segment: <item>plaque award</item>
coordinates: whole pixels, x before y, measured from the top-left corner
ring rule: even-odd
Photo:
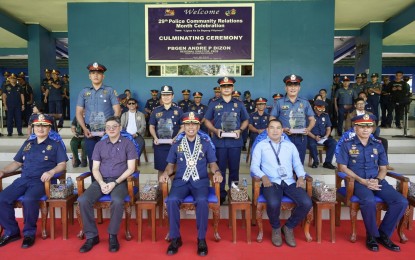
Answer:
[[[230,138],[236,138],[237,136],[238,135],[234,132],[232,131],[235,131],[237,127],[237,113],[235,112],[224,112],[222,116],[222,121],[221,126],[222,128],[221,137]]]
[[[157,128],[158,143],[161,144],[172,144],[173,140],[172,138],[173,136],[173,124],[172,119],[168,118],[169,119],[161,119],[158,121]]]
[[[289,118],[290,130],[291,134],[304,134],[305,132],[306,124],[306,120],[304,112],[305,111],[301,108],[300,107],[297,111],[291,110],[289,114]]]
[[[92,112],[90,116],[90,118],[89,122],[91,135],[94,136],[102,137],[104,135],[105,131],[105,116],[103,112]]]

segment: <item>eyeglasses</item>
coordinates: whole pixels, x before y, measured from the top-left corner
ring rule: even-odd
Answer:
[[[137,103],[128,103],[128,105],[135,105]]]
[[[118,128],[120,126],[118,125],[114,125],[110,126],[109,125],[105,126],[105,129],[108,130],[114,130]]]

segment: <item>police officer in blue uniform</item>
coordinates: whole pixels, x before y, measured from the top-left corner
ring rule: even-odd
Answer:
[[[178,106],[181,108],[184,113],[189,111],[189,107],[194,103],[189,99],[190,95],[190,90],[186,89],[184,90],[182,90],[183,100],[182,100],[178,102]]]
[[[385,128],[390,128],[391,126],[392,121],[393,117],[392,115],[393,111],[393,107],[391,103],[391,94],[389,89],[390,77],[386,75],[382,76],[383,81],[381,95],[380,99],[381,113],[381,123],[380,127]]]
[[[214,98],[213,96],[210,100],[209,98],[208,105],[213,101],[218,100],[216,99],[220,98],[221,94],[220,86],[217,86],[213,88],[214,92]]]
[[[158,177],[162,174],[166,167],[167,163],[166,159],[171,147],[171,143],[161,143],[161,140],[174,140],[179,133],[183,131],[180,120],[183,113],[182,109],[174,104],[173,105],[174,92],[172,86],[163,86],[161,89],[161,97],[163,105],[156,107],[150,116],[149,127],[150,134],[153,138],[154,158],[154,167],[158,172]]]
[[[381,142],[376,139],[369,137],[373,130],[375,118],[373,115],[365,114],[353,118],[355,135],[341,143],[339,151],[336,155],[339,171],[343,172],[349,176],[355,179],[354,186],[354,195],[357,196],[360,202],[360,207],[367,234],[366,247],[372,251],[379,251],[378,243],[382,244],[386,248],[393,251],[400,251],[400,247],[393,243],[390,238],[399,221],[402,217],[408,205],[407,199],[402,196],[394,187],[389,184],[385,178],[387,171],[386,166],[388,162],[385,151]],[[388,210],[378,228],[376,222],[376,204],[375,195],[381,198],[387,205]]]
[[[49,138],[49,132],[51,128],[53,118],[43,114],[39,114],[34,117],[33,125],[36,138],[25,141],[15,157],[13,162],[4,167],[0,172],[0,177],[17,170],[21,168],[21,177],[16,179],[12,184],[0,192],[0,224],[4,229],[4,233],[0,240],[0,247],[17,240],[21,238],[19,226],[15,218],[14,203],[20,196],[24,195],[24,200],[22,201],[24,222],[22,248],[29,248],[35,243],[36,228],[39,212],[39,199],[45,195],[45,189],[44,182],[50,180],[55,174],[66,170],[66,161],[68,160],[64,146],[60,143]]]
[[[255,101],[251,99],[251,95],[250,91],[244,91],[244,102],[243,100],[246,109],[249,115],[254,112],[256,108]],[[246,151],[246,145],[249,134],[248,131],[249,128],[248,128],[242,133],[243,139],[243,151]]]
[[[5,85],[2,90],[3,94],[3,98],[4,108],[7,113],[7,126],[8,136],[12,136],[13,132],[13,123],[15,123],[17,130],[19,136],[23,136],[22,129],[22,112],[25,108],[25,104],[23,92],[21,86],[17,84],[17,76],[13,73],[11,73],[8,79],[10,84]]]
[[[189,112],[192,111],[196,113],[200,116],[201,125],[200,126],[200,130],[201,130],[206,133],[208,133],[208,129],[207,128],[204,124],[205,118],[204,120],[204,115],[207,110],[207,106],[201,103],[202,97],[203,97],[203,93],[197,91],[193,93],[193,99],[194,97],[193,103],[194,104],[190,106],[189,111]]]
[[[269,115],[265,110],[267,99],[260,97],[255,100],[256,107],[257,111],[255,112],[250,113],[249,122],[250,144],[251,145],[253,144],[257,136],[261,133],[267,128],[269,120]]]
[[[18,84],[22,87],[22,91],[24,96],[25,105],[25,109],[23,115],[23,125],[27,125],[31,114],[32,114],[33,94],[33,90],[31,86],[27,83],[25,78],[26,76],[24,72],[20,72],[17,77]]]
[[[54,69],[51,73],[52,74],[52,78],[47,89],[46,90],[44,99],[44,103],[48,103],[49,113],[52,114],[58,114],[62,115],[63,113],[62,105],[63,101],[63,99],[62,94],[63,96],[62,85],[63,85],[59,77],[60,72],[59,71]],[[62,127],[63,125],[63,118],[61,115],[60,121],[59,119],[58,127]]]
[[[360,72],[360,74],[357,74],[355,80],[356,78],[356,82],[350,85],[350,86],[357,94],[363,91],[364,91],[365,87],[365,84],[363,82],[363,76]]]
[[[200,127],[200,119],[199,115],[193,112],[189,112],[182,115],[182,123],[184,127],[184,137],[180,138],[173,143],[167,157],[168,164],[163,174],[159,177],[160,182],[167,182],[174,170],[174,166],[177,165],[176,173],[174,177],[169,195],[166,201],[167,210],[169,219],[169,236],[171,242],[167,250],[167,255],[172,255],[178,252],[178,248],[182,245],[182,241],[180,233],[180,205],[186,196],[192,195],[196,204],[196,218],[198,233],[198,245],[197,254],[201,256],[205,256],[209,253],[205,238],[207,229],[209,212],[208,205],[209,184],[210,182],[207,170],[208,164],[213,174],[213,182],[222,182],[223,178],[218,167],[214,149],[209,140],[198,134]]]
[[[41,102],[43,106],[45,114],[46,113],[48,113],[48,104],[44,102],[45,98],[46,90],[52,87],[51,83],[52,81],[51,73],[52,69],[50,69],[46,68],[44,71],[45,75],[45,79],[44,77],[41,84]]]
[[[335,92],[334,101],[335,112],[336,112],[338,116],[337,133],[338,136],[341,136],[343,132],[343,124],[345,117],[346,119],[346,114],[350,113],[353,109],[353,101],[357,98],[358,94],[354,89],[349,87],[350,83],[350,79],[346,76],[345,76],[342,83],[343,87],[339,89]]]
[[[365,87],[365,91],[367,95],[367,100],[368,104],[372,107],[372,111],[373,113],[376,117],[376,122],[378,122],[379,118],[379,109],[380,95],[382,90],[382,86],[380,82],[378,82],[378,77],[379,77],[378,73],[372,73],[371,76],[371,82],[368,82],[368,84],[366,88]]]
[[[327,103],[322,100],[315,100],[314,103],[315,120],[316,120],[315,126],[312,129],[308,134],[308,145],[313,161],[312,168],[317,168],[319,164],[317,146],[318,144],[323,145],[327,148],[326,157],[322,167],[330,169],[335,169],[335,166],[332,165],[332,161],[334,156],[335,150],[337,143],[331,136],[331,123],[329,114],[325,113]],[[323,142],[321,141],[327,139]]]
[[[236,80],[231,77],[223,77],[218,80],[221,90],[221,97],[209,104],[205,117],[205,126],[214,134],[212,140],[216,148],[216,155],[218,160],[218,164],[223,176],[227,173],[225,169],[229,167],[228,187],[230,188],[232,181],[239,181],[239,172],[241,151],[243,143],[241,134],[248,126],[249,116],[242,101],[232,98],[233,87]],[[221,205],[225,201],[227,194],[225,187],[226,181],[221,182]]]
[[[116,91],[110,87],[103,84],[103,81],[105,77],[104,72],[108,69],[103,65],[96,62],[88,65],[87,68],[89,72],[89,78],[91,81],[91,86],[85,88],[79,92],[76,109],[76,118],[79,124],[83,129],[85,137],[85,146],[88,156],[90,169],[92,170],[92,155],[95,145],[101,138],[105,130],[105,120],[111,116],[120,116],[121,112],[121,108],[118,101]]]
[[[146,125],[149,125],[149,119],[151,114],[154,109],[155,108],[159,106],[160,104],[158,96],[158,90],[153,89],[152,91],[151,89],[151,94],[152,98],[151,98],[146,101],[145,108],[144,107],[145,113]],[[149,128],[146,128],[146,136],[149,136]]]
[[[308,100],[297,96],[300,90],[300,84],[303,80],[301,76],[292,74],[284,77],[283,81],[286,85],[285,89],[286,93],[285,97],[278,99],[270,115],[270,120],[274,118],[279,119],[282,123],[285,133],[289,135],[290,140],[294,143],[298,150],[302,164],[304,164],[305,157],[307,146],[307,136],[310,131],[315,125],[314,113]]]

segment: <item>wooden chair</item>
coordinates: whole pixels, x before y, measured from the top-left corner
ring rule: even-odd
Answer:
[[[258,230],[257,242],[262,242],[263,238],[263,227],[262,218],[263,212],[266,208],[266,200],[262,193],[261,184],[261,179],[257,177],[252,177],[253,200],[252,201],[252,221],[253,225],[259,224],[258,225],[259,232]],[[303,224],[303,228],[306,239],[307,242],[311,242],[312,238],[310,234],[310,225],[313,219],[313,208],[311,208]],[[281,210],[292,210],[297,206],[291,199],[283,195],[281,205]],[[307,175],[305,179],[306,185],[306,191],[311,199],[312,193],[312,184],[313,180],[311,176]]]
[[[209,207],[212,211],[213,215],[213,221],[214,237],[215,241],[220,241],[221,238],[218,232],[218,228],[220,217],[220,183],[212,183],[212,187],[209,187],[209,193],[208,197]],[[162,193],[162,199],[164,207],[163,212],[163,219],[167,220],[167,215],[167,208],[165,202],[168,196],[168,183],[161,183]],[[193,196],[189,195],[183,201],[181,205],[181,209],[188,210],[195,210],[195,208]],[[165,240],[169,240],[169,233],[165,236]],[[169,223],[168,220],[167,223],[167,227]]]
[[[55,174],[52,179],[44,183],[45,187],[45,191],[46,195],[39,198],[39,205],[41,214],[42,224],[42,239],[46,239],[47,237],[46,227],[47,223],[48,211],[48,205],[47,201],[50,196],[50,184],[52,183],[56,183],[56,180],[59,179],[60,183],[65,183],[66,179],[66,171],[63,171],[63,172]],[[3,190],[2,181],[5,178],[21,174],[21,171],[14,171],[16,172],[7,173],[0,177],[0,192]],[[23,208],[23,205],[24,195],[21,195],[17,200],[14,205],[15,208]],[[3,231],[3,227],[0,226],[0,235]]]
[[[131,217],[131,209],[135,204],[135,195],[137,194],[139,185],[139,172],[135,172],[130,176],[127,179],[128,194],[124,200],[125,220],[125,230],[126,240],[129,241],[132,237],[130,232],[129,225]],[[101,224],[103,223],[103,218],[102,209],[106,209],[110,208],[111,202],[111,194],[107,195],[103,195],[94,205],[94,208],[97,209],[97,215],[98,223]],[[88,177],[92,176],[92,172],[85,172],[76,178],[78,190],[78,197],[82,196],[85,190],[84,180]],[[80,211],[79,204],[77,204],[76,209],[77,218],[81,229],[78,235],[77,235],[79,239],[84,239],[83,224]]]
[[[322,157],[323,151],[327,151],[327,147],[323,145],[317,145],[317,150],[319,158],[319,162],[322,163],[323,161]],[[312,157],[309,149],[308,165],[308,167],[311,167],[313,162],[312,159]]]
[[[403,226],[407,228],[408,230],[412,230],[412,225],[414,212],[415,202],[415,197],[413,196],[408,196],[409,209],[408,216],[407,215],[406,221]]]
[[[356,228],[357,214],[360,208],[359,200],[357,196],[353,195],[354,191],[354,184],[355,180],[351,177],[344,173],[336,170],[336,199],[337,203],[335,207],[336,226],[340,226],[340,221],[341,207],[342,203],[350,208],[350,216],[352,232],[350,238],[351,242],[355,242],[357,237]],[[398,187],[398,191],[405,197],[407,197],[408,189],[408,185],[409,179],[399,174],[392,172],[388,172],[387,176],[395,179],[400,181],[403,184]],[[402,219],[398,225],[397,231],[401,243],[405,243],[408,239],[406,237],[403,232],[404,223],[407,219],[409,215],[409,206]],[[377,203],[377,217],[376,221],[379,226],[381,219],[381,210],[387,210],[387,206],[380,197],[375,196]],[[344,186],[341,185],[344,180]]]
[[[144,154],[144,158],[146,163],[148,162],[148,158],[145,145],[144,145],[142,153]],[[139,157],[137,160],[137,165],[140,166],[141,164],[141,160]]]

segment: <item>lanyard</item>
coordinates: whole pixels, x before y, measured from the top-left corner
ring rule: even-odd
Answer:
[[[278,166],[281,166],[280,159],[279,161],[279,156],[278,156],[280,152],[281,146],[281,140],[278,147],[278,151],[276,152],[274,147],[273,146],[271,141],[269,141],[269,145],[270,144],[273,151],[276,157],[278,164]]]

